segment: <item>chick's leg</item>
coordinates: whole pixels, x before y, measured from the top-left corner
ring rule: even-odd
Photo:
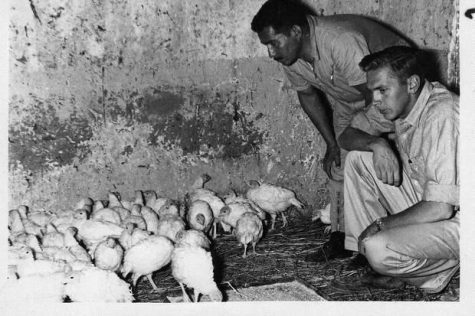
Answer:
[[[275,223],[277,215],[274,213],[272,214],[271,215],[271,229],[270,229],[271,231],[274,230]]]
[[[158,288],[154,282],[152,278],[152,274],[147,274],[146,276],[150,283],[153,289],[151,292],[155,291],[155,292],[159,293],[161,292]]]
[[[194,303],[197,303],[199,298],[200,293],[195,289],[194,290]]]
[[[183,299],[184,302],[191,302],[189,297],[185,290],[183,283],[179,282],[181,289],[182,289]]]
[[[257,242],[252,242],[253,252],[253,254],[258,255],[255,249],[256,245]]]
[[[286,226],[287,224],[288,223],[286,218],[283,212],[281,212],[281,214],[283,222],[282,228]]]
[[[217,235],[217,224],[215,220],[213,223],[213,233],[212,238],[215,239],[216,239]]]
[[[242,258],[246,258],[247,254],[247,244],[243,244],[244,248],[244,252],[242,256]]]

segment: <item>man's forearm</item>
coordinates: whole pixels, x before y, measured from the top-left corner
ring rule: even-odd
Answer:
[[[386,141],[378,136],[374,136],[355,128],[348,126],[340,136],[338,141],[341,147],[348,151],[356,150],[357,151],[373,151],[373,146],[379,142]]]
[[[298,92],[298,97],[301,105],[303,109],[324,139],[328,147],[329,146],[337,146],[337,143],[333,129],[324,104],[323,105],[323,101],[319,95],[317,90],[311,88],[304,92]]]
[[[449,219],[453,214],[454,209],[453,205],[441,202],[429,201],[421,201],[399,213],[383,218],[382,221],[384,229],[395,228],[395,227],[434,222]]]

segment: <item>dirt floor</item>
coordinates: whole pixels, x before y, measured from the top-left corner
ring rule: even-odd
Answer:
[[[328,236],[324,234],[324,225],[318,221],[314,222],[295,213],[294,217],[290,216],[289,225],[282,229],[281,222],[276,222],[276,229],[271,232],[266,232],[256,248],[258,254],[242,258],[243,249],[238,244],[234,236],[224,235],[217,238],[214,243],[212,251],[215,265],[215,279],[222,292],[234,291],[238,292],[242,289],[254,286],[284,282],[299,281],[328,301],[450,301],[459,300],[459,273],[455,276],[444,291],[438,294],[426,294],[413,286],[407,285],[404,289],[392,290],[377,289],[359,285],[359,277],[366,272],[366,268],[350,269],[346,266],[352,258],[333,260],[329,262],[318,263],[305,261],[305,256],[315,250],[327,240]],[[169,266],[155,273],[153,278],[163,293],[152,293],[150,284],[146,278],[142,278],[134,291],[134,296],[138,302],[169,302],[166,296],[173,297],[181,296],[181,290],[178,284],[174,279]]]

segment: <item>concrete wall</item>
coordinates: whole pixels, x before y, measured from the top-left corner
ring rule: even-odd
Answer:
[[[320,207],[327,198],[326,177],[320,167],[325,148],[324,143],[298,104],[295,93],[284,88],[280,67],[266,56],[266,50],[250,30],[250,21],[264,1],[240,0],[217,1],[87,0],[11,1],[10,34],[9,172],[10,208],[25,203],[35,208],[64,209],[71,207],[82,196],[105,198],[108,191],[119,191],[127,200],[135,189],[154,189],[166,196],[180,199],[197,174],[208,172],[212,177],[210,187],[224,194],[230,187],[242,192],[246,188],[245,181],[258,178],[292,188],[306,204]],[[360,13],[382,19],[404,32],[419,45],[448,51],[454,6],[449,0],[423,1],[328,1],[309,1],[326,15],[337,13]]]

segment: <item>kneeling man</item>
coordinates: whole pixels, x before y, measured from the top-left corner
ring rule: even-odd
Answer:
[[[345,248],[364,255],[376,274],[366,278],[370,283],[377,284],[404,282],[417,286],[429,293],[437,293],[444,289],[459,267],[459,104],[458,96],[450,92],[438,82],[428,82],[425,78],[418,59],[418,51],[412,48],[395,46],[367,56],[360,63],[360,67],[367,73],[367,86],[372,92],[374,109],[379,110],[385,118],[395,122],[395,148],[388,141],[375,133],[371,134],[372,122],[363,114],[353,119],[367,125],[369,133],[350,127],[345,131],[347,150],[353,150],[347,157],[344,176],[345,222],[346,230]]]

